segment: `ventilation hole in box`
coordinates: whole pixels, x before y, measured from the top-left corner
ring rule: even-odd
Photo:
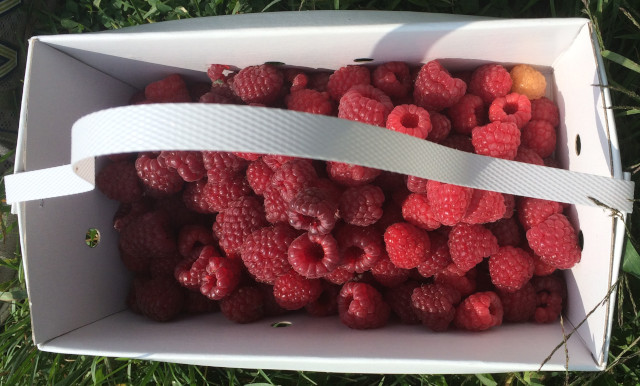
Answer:
[[[578,245],[581,251],[582,249],[583,251],[584,241],[584,236],[582,231],[581,229],[578,233]]]
[[[288,327],[292,325],[292,322],[288,321],[279,321],[281,322],[276,322],[271,324],[271,327],[277,328]]]
[[[263,64],[265,64],[275,66],[282,66],[286,64],[284,62],[276,61],[268,61]]]
[[[375,59],[371,58],[357,58],[353,60],[353,61],[357,63],[371,62]]]
[[[85,244],[91,248],[94,248],[99,244],[100,240],[100,232],[95,228],[89,228],[86,233],[85,238]]]
[[[581,151],[581,142],[580,135],[576,135],[575,145],[576,155],[580,155]]]

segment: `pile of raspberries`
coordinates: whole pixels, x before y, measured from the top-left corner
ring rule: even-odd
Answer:
[[[524,322],[547,323],[557,320],[566,304],[566,285],[561,272],[576,265],[582,256],[576,231],[564,213],[566,204],[469,188],[350,164],[296,158],[282,155],[201,151],[163,151],[109,155],[97,177],[97,187],[109,198],[121,202],[113,223],[119,235],[120,258],[133,277],[127,303],[132,310],[158,321],[168,321],[188,313],[220,312],[231,321],[244,324],[295,310],[317,317],[337,315],[346,326],[356,329],[380,328],[394,319],[402,323],[421,324],[434,332],[455,329],[479,331],[506,323]],[[312,72],[266,64],[247,67],[238,71],[224,65],[211,65],[207,73],[212,82],[188,83],[176,73],[151,84],[130,99],[132,104],[197,102],[264,106],[335,116],[382,127],[466,152],[552,167],[559,165],[554,159],[559,113],[556,104],[546,97],[546,77],[526,64],[509,69],[491,62],[470,71],[451,74],[436,60],[414,67],[402,62],[389,62],[376,67],[346,66],[331,72]]]

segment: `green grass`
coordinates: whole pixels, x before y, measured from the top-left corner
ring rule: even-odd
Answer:
[[[25,298],[25,284],[18,250],[13,258],[0,262],[19,272],[15,280],[0,284],[1,300],[11,303],[11,314],[0,332],[0,385],[32,384],[81,385],[87,384],[128,385],[160,384],[165,385],[191,385],[206,383],[225,385],[249,384],[336,385],[356,384],[369,385],[585,385],[640,385],[640,319],[637,312],[640,299],[640,257],[637,252],[640,215],[635,213],[629,222],[630,232],[616,300],[617,305],[607,370],[598,373],[570,372],[547,373],[541,372],[465,375],[382,375],[338,374],[201,367],[115,358],[64,355],[41,352],[32,345],[29,307]],[[474,0],[470,1],[420,0],[365,1],[357,0],[138,0],[64,0],[55,2],[55,7],[48,9],[44,0],[32,0],[25,8],[35,34],[72,33],[122,28],[133,25],[185,18],[238,13],[325,9],[368,9],[449,13],[517,18],[526,17],[586,17],[591,19],[600,41],[605,67],[608,74],[624,167],[632,173],[637,184],[640,167],[640,20],[640,1],[602,1]],[[0,225],[2,239],[17,227],[3,215]],[[3,203],[0,208],[3,214],[10,209]],[[3,185],[0,194],[4,196]]]

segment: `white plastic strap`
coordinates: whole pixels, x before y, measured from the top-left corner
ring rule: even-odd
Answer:
[[[634,185],[630,181],[498,159],[467,153],[378,127],[331,117],[301,113],[279,109],[217,104],[153,104],[113,108],[93,113],[78,120],[73,126],[71,165],[32,172],[20,173],[6,177],[6,195],[9,203],[84,192],[93,187],[95,171],[93,164],[94,157],[114,153],[169,150],[210,150],[281,154],[307,158],[351,163],[463,186],[574,204],[595,206],[603,204],[613,209],[627,213],[632,212]],[[44,174],[52,181],[67,181],[80,178],[87,182],[60,189],[51,184],[34,183]]]

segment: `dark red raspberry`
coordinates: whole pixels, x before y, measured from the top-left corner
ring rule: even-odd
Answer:
[[[129,161],[119,161],[117,162],[111,162],[104,166],[96,176],[96,185],[98,189],[110,199],[125,203],[132,203],[141,199],[143,194],[143,190],[140,183],[134,163]]]
[[[312,279],[323,277],[337,268],[341,262],[337,242],[331,234],[319,235],[306,233],[296,238],[289,246],[288,251],[288,261],[296,272],[304,277]]]
[[[339,267],[330,272],[324,276],[324,279],[333,284],[340,285],[353,280],[355,277],[355,272],[350,272],[346,266],[339,266]]]
[[[138,176],[142,182],[149,190],[152,196],[157,197],[168,196],[176,193],[182,190],[184,184],[184,180],[175,170],[171,169],[165,164],[163,159],[159,157],[159,153],[141,153],[136,160],[135,165]]]
[[[558,319],[562,311],[566,297],[566,285],[562,276],[554,275],[539,277],[534,277],[531,282],[536,292],[537,297],[535,313],[533,318],[536,323],[551,323]]]
[[[512,80],[508,71],[501,64],[493,64],[489,63],[481,66],[474,70],[471,76],[468,87],[468,92],[472,94],[477,95],[482,98],[483,102],[488,105],[496,98],[505,96],[510,92],[512,84]]]
[[[187,291],[185,295],[185,299],[184,312],[188,314],[199,314],[215,312],[219,310],[219,306],[217,301],[213,301],[200,293],[201,292]]]
[[[501,193],[476,189],[475,189],[466,213],[461,222],[472,224],[482,224],[494,222],[504,217],[506,209],[504,201],[504,197]]]
[[[382,217],[382,205],[385,199],[382,189],[374,185],[363,185],[361,186],[351,187],[345,190],[342,195],[339,202],[340,217],[346,222],[353,225],[364,226],[372,225]]]
[[[408,269],[399,268],[391,261],[385,252],[382,257],[374,264],[370,271],[376,281],[386,287],[395,287],[405,282],[409,278],[410,272]]]
[[[447,237],[437,232],[433,232],[429,234],[431,244],[429,253],[425,261],[422,262],[417,268],[418,273],[423,277],[427,278],[431,277],[447,268],[452,262],[449,250]]]
[[[243,172],[246,168],[248,164],[246,160],[241,158],[230,152],[208,151],[203,151],[202,154],[203,165],[206,170],[209,177],[215,179],[224,176],[234,176]]]
[[[317,71],[309,74],[307,88],[313,89],[321,92],[328,91],[327,87],[329,79],[333,72],[323,71]]]
[[[222,211],[228,207],[230,203],[240,198],[251,194],[251,189],[246,179],[243,174],[233,175],[225,175],[214,177],[212,171],[208,171],[208,177],[207,182],[203,188],[203,197],[210,208],[217,212]]]
[[[483,100],[478,96],[471,94],[465,94],[459,101],[447,110],[447,114],[451,121],[451,126],[455,132],[462,134],[469,135],[471,134],[473,128],[486,124],[487,120],[487,112]]]
[[[489,271],[492,282],[498,290],[506,292],[513,292],[518,290],[528,283],[534,272],[534,262],[532,256],[524,250],[516,247],[507,246],[499,248],[498,252],[489,257]]]
[[[488,117],[491,122],[510,122],[515,123],[518,128],[521,129],[531,120],[531,101],[524,95],[516,93],[510,93],[503,97],[500,97],[493,100],[489,108]]]
[[[256,197],[250,196],[244,196],[230,203],[229,206],[217,215],[216,220],[213,226],[213,230],[219,242],[222,249],[228,257],[239,257],[242,244],[245,238],[254,231],[268,225],[265,216],[263,204]]]
[[[384,234],[384,240],[387,252],[391,261],[399,268],[410,269],[417,267],[426,260],[430,250],[430,238],[426,231],[406,222],[403,222],[394,224],[387,228]]]
[[[197,100],[200,103],[206,103],[229,104],[237,104],[239,101],[239,99],[227,85],[221,86],[213,87],[207,92],[201,95]]]
[[[339,202],[340,197],[345,189],[344,188],[328,178],[320,178],[315,181],[314,186],[315,187],[322,190],[326,194],[328,195],[329,199],[335,202]],[[326,169],[324,162],[321,167],[324,169]]]
[[[208,260],[205,270],[200,279],[200,292],[204,295],[213,300],[220,300],[229,295],[240,284],[242,276],[242,265],[240,260],[225,257],[211,256]]]
[[[460,301],[460,294],[453,288],[445,285],[433,283],[425,285],[415,288],[411,296],[412,304],[422,324],[434,331],[440,332],[446,331],[456,315],[456,306]]]
[[[271,227],[265,227],[255,231],[245,238],[241,252],[241,257],[249,273],[254,277],[256,281],[273,285],[278,277],[290,271],[292,268],[288,261],[288,249],[290,244],[297,236],[296,232],[290,226],[283,224],[277,224]]]
[[[120,203],[119,207],[114,215],[113,222],[114,229],[119,232],[127,226],[130,222],[138,217],[144,213],[152,210],[151,202],[145,199],[143,199],[138,201],[130,203]]]
[[[556,146],[556,132],[554,127],[549,122],[542,120],[532,120],[522,128],[522,145],[527,147],[534,151],[543,158],[551,156],[555,150]]]
[[[304,307],[308,304],[318,299],[322,291],[322,285],[320,279],[309,279],[304,277],[293,271],[292,271],[277,278],[273,287],[273,291],[276,302],[283,308],[287,310],[296,310]]]
[[[347,271],[352,272],[361,273],[370,269],[383,254],[382,238],[379,232],[373,227],[359,227],[347,224],[334,232],[338,245],[342,263],[341,267],[345,267]]]
[[[503,192],[503,196],[505,205],[505,213],[503,217],[504,218],[511,218],[515,212],[515,207],[516,205],[515,200],[515,196],[508,194],[504,194]]]
[[[375,68],[372,74],[372,84],[392,98],[401,98],[406,97],[411,89],[412,83],[411,75],[408,65],[403,62],[387,62]]]
[[[278,170],[283,165],[288,162],[296,159],[296,157],[281,155],[270,154],[266,154],[262,156],[262,160],[274,171]]]
[[[153,103],[153,102],[146,99],[144,91],[139,91],[132,95],[128,103],[130,105],[135,105]]]
[[[162,322],[172,320],[180,314],[184,305],[184,293],[182,288],[170,277],[157,277],[141,282],[135,289],[136,304],[141,313],[152,320]]]
[[[470,136],[459,134],[451,134],[440,143],[442,145],[454,149],[465,152],[472,153],[476,153]]]
[[[464,330],[473,331],[483,331],[502,324],[503,314],[503,308],[499,296],[494,292],[487,291],[483,292],[478,292],[469,296],[457,307],[454,322],[457,327]]]
[[[148,84],[145,89],[145,97],[148,101],[156,103],[171,103],[192,102],[190,94],[185,82],[181,76],[177,74],[172,74],[161,80]]]
[[[463,271],[467,271],[479,264],[485,257],[489,257],[497,252],[499,247],[495,236],[486,228],[481,225],[460,224],[453,227],[449,235],[448,245],[452,260],[459,269]]]
[[[288,214],[290,204],[283,198],[280,190],[276,186],[269,185],[264,192],[264,204],[265,214],[267,221],[273,224],[280,223],[288,223],[289,219]]]
[[[545,166],[543,158],[538,155],[538,153],[522,145],[518,147],[518,151],[514,160],[520,162],[542,166]]]
[[[388,115],[393,109],[393,104],[388,96],[378,89],[370,85],[356,85],[349,89],[340,99],[338,110],[338,117],[344,119],[361,122],[373,125],[384,127]]]
[[[431,123],[429,113],[424,109],[415,105],[409,104],[395,106],[389,114],[386,121],[386,128],[395,131],[423,139],[427,138],[431,130]]]
[[[256,285],[246,285],[238,288],[220,301],[220,309],[222,313],[227,319],[236,323],[244,324],[254,322],[262,318],[265,314],[265,298],[262,291]]]
[[[420,177],[408,175],[406,181],[406,185],[408,190],[413,193],[426,194],[428,189],[426,188],[428,180]]]
[[[326,84],[326,88],[327,90],[335,101],[339,101],[346,92],[354,86],[359,85],[370,85],[370,72],[368,68],[361,66],[346,66],[340,68],[330,75]]]
[[[195,212],[205,214],[214,213],[218,211],[205,199],[207,180],[200,180],[192,183],[187,183],[182,193],[182,198],[184,203],[187,208]]]
[[[204,246],[213,244],[214,242],[213,234],[210,228],[203,225],[188,224],[182,227],[178,234],[178,250],[181,256],[185,258],[192,256],[195,250]]]
[[[438,61],[434,60],[423,65],[420,70],[415,81],[413,95],[416,104],[428,110],[432,110],[439,111],[452,106],[459,101],[462,96],[466,93],[467,85],[461,79],[453,78],[449,73]]]
[[[418,281],[409,280],[395,287],[387,289],[383,294],[383,298],[390,307],[393,313],[400,318],[400,321],[404,324],[419,324],[420,321],[412,305],[411,296],[415,288],[419,288],[420,284]]]
[[[473,189],[460,186],[442,183],[430,179],[427,184],[427,196],[436,219],[442,224],[448,226],[453,226],[460,222],[465,215],[470,204],[473,193]]]
[[[360,282],[348,282],[343,285],[338,297],[338,306],[340,319],[347,327],[355,329],[371,329],[383,327],[387,323],[390,313],[389,305],[383,300],[382,296],[375,288],[368,284]]]
[[[496,238],[499,246],[512,246],[516,247],[520,245],[523,239],[522,235],[522,231],[515,217],[501,219],[496,222],[484,225],[492,232]]]
[[[233,79],[232,88],[235,93],[247,104],[255,103],[269,105],[276,101],[280,94],[284,81],[283,75],[279,69],[269,64],[265,64],[257,66],[249,66],[244,68],[237,73]]]
[[[554,128],[559,126],[559,111],[557,106],[554,102],[549,99],[545,97],[541,97],[541,98],[531,101],[531,120],[543,120],[549,122]]]
[[[175,265],[174,270],[174,278],[178,284],[192,291],[199,291],[200,279],[202,273],[204,269],[200,270],[196,270],[192,271],[191,269],[194,264],[198,259],[197,255],[196,257],[184,258]]]
[[[440,227],[441,225],[432,209],[426,194],[411,193],[405,200],[402,205],[402,217],[408,222],[420,228],[431,231]]]
[[[448,137],[452,129],[451,122],[448,117],[443,114],[432,111],[430,112],[431,130],[426,139],[432,142],[437,143],[441,143],[444,139]]]
[[[501,300],[504,312],[503,318],[505,322],[509,322],[516,323],[529,321],[534,315],[537,303],[537,294],[535,289],[531,283],[526,283],[522,288],[514,292],[498,291],[498,294]]]
[[[308,314],[314,317],[324,317],[338,314],[338,305],[337,300],[340,290],[340,286],[325,281],[321,281],[322,291],[320,295],[316,300],[309,303],[305,306],[305,309]]]
[[[551,274],[556,271],[556,267],[548,264],[542,261],[540,257],[532,253],[535,268],[534,271],[534,275],[537,276],[546,276]]]
[[[211,64],[207,70],[207,74],[212,83],[224,81],[226,80],[224,73],[225,71],[229,72],[231,66],[222,64]]]
[[[540,256],[542,261],[559,269],[569,269],[576,265],[581,259],[581,252],[578,242],[577,234],[567,217],[559,213],[550,215],[546,220],[526,231],[526,236],[530,246],[536,255]]]
[[[483,126],[476,127],[472,131],[472,144],[477,154],[498,158],[513,160],[516,156],[518,148],[521,142],[521,134],[515,123],[507,122],[493,122]]]
[[[263,154],[258,153],[244,152],[232,152],[233,155],[242,159],[252,162],[261,159],[262,155]]]
[[[126,254],[147,262],[143,266],[148,264],[149,259],[175,253],[177,249],[175,238],[169,219],[165,212],[161,211],[151,211],[143,214],[139,217],[133,220],[120,232],[119,247],[122,252]],[[139,268],[134,271],[140,271]]]
[[[207,174],[203,164],[202,153],[197,151],[162,151],[159,157],[164,159],[164,162],[168,168],[176,170],[179,175],[187,182],[193,182],[201,179]]]
[[[558,168],[563,168],[559,161],[555,158],[551,156],[543,159],[544,161],[545,166],[549,167]]]
[[[338,203],[331,198],[329,193],[322,189],[314,187],[306,187],[297,194],[289,204],[286,213],[289,224],[295,228],[301,230],[305,230],[312,234],[326,234],[332,231],[338,218]]]
[[[304,189],[314,184],[317,177],[316,171],[312,165],[308,160],[296,159],[285,163],[277,170],[276,170],[271,179],[271,185],[275,188],[280,191],[284,200],[289,203]]]
[[[249,184],[253,191],[258,195],[263,195],[270,183],[271,178],[274,172],[273,171],[262,159],[258,159],[257,161],[251,162],[247,168],[246,173],[246,177]]]
[[[517,210],[518,218],[524,229],[526,231],[535,226],[536,226],[553,214],[562,213],[563,209],[561,204],[557,202],[535,198],[521,197],[517,202]]]
[[[475,292],[476,292],[478,286],[477,279],[478,274],[476,269],[474,268],[466,272],[464,272],[458,268],[454,263],[450,263],[446,268],[434,275],[434,282],[436,283],[448,285],[456,289],[462,297],[465,297]]]
[[[311,89],[302,89],[293,92],[285,98],[287,109],[297,111],[315,114],[330,115],[334,115],[335,108],[334,103],[331,99],[329,93],[316,91]]]
[[[153,202],[153,209],[162,210],[167,213],[174,228],[178,229],[183,226],[189,224],[200,224],[209,225],[211,221],[209,217],[203,214],[197,213],[187,208],[180,194],[170,196],[158,199]]]
[[[345,186],[354,186],[363,185],[371,182],[382,173],[380,170],[363,166],[338,162],[327,162],[326,165],[329,178],[333,181]]]

